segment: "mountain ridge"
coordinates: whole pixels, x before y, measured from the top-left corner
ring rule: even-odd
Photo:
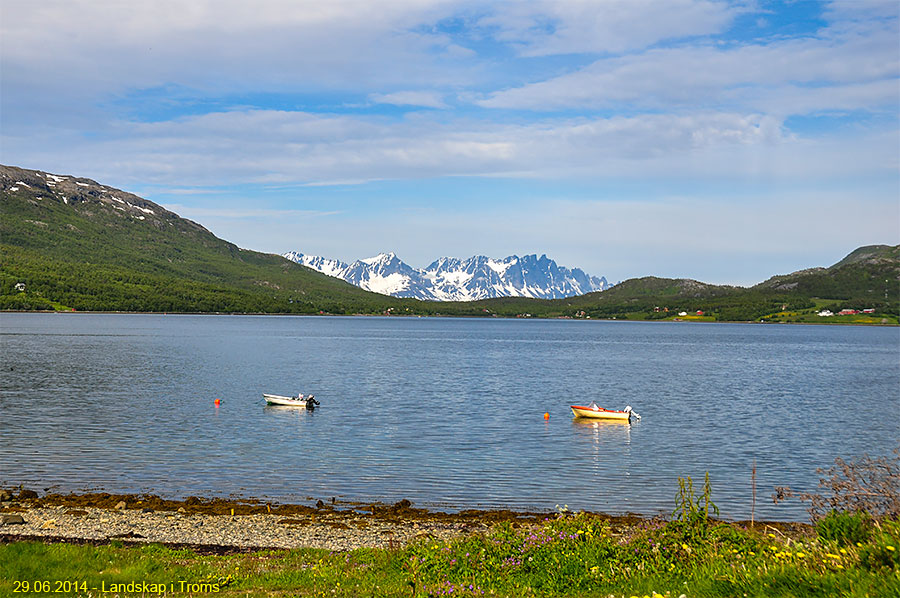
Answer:
[[[836,264],[773,277],[750,288],[719,286],[688,279],[668,279],[650,276],[629,279],[609,289],[561,299],[514,297],[448,302],[403,299],[370,292],[280,256],[243,249],[214,235],[201,225],[181,217],[148,200],[88,179],[0,165],[0,310],[113,311],[138,312],[415,315],[659,320],[664,319],[699,319],[719,321],[897,324],[900,313],[900,246],[874,245],[857,248]],[[388,254],[367,259],[366,265],[388,267],[398,257]],[[442,258],[432,263],[434,271],[457,266],[464,260]],[[819,317],[819,311],[835,313],[834,317]],[[503,269],[505,265],[495,261],[494,268]],[[475,265],[487,263],[484,256]]]
[[[589,276],[578,268],[571,269],[561,266],[545,255],[529,254],[521,257],[514,255],[499,259],[478,255],[463,259],[452,257],[440,257],[422,269],[412,268],[392,252],[357,260],[349,264],[341,261],[292,251],[281,255],[288,259],[341,279],[367,290],[403,298],[413,298],[430,301],[472,301],[502,297],[526,297],[544,299],[557,299],[605,290],[613,286],[603,277]]]

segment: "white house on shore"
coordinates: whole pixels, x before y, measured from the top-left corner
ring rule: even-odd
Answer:
[[[818,316],[823,317],[827,317],[832,316],[834,315],[832,311],[826,309],[821,311],[817,313]]]

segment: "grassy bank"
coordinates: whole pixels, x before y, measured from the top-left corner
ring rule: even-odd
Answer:
[[[821,523],[809,535],[788,537],[773,528],[717,523],[700,516],[669,522],[646,521],[625,532],[614,532],[607,522],[595,515],[562,513],[536,526],[521,526],[505,521],[486,534],[444,543],[425,538],[402,549],[366,549],[337,553],[311,549],[224,555],[205,555],[153,545],[130,547],[115,544],[99,546],[22,542],[0,545],[0,595],[9,596],[17,594],[88,596],[210,595],[233,596],[610,596],[900,596],[900,523],[891,520],[861,525],[848,514]]]

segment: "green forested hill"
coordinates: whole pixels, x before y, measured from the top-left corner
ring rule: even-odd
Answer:
[[[0,309],[69,309],[99,311],[159,311],[269,313],[378,313],[436,315],[715,320],[724,321],[788,321],[897,323],[900,303],[900,246],[862,246],[833,266],[777,276],[751,288],[709,285],[695,280],[648,277],[631,279],[602,292],[555,300],[503,298],[470,302],[439,303],[389,297],[368,292],[275,255],[241,249],[150,201],[91,180],[0,165]],[[823,319],[815,313],[825,308],[835,311],[846,308],[875,310],[874,314]]]
[[[89,180],[3,166],[0,170],[0,309],[38,309],[61,306],[83,310],[174,311],[202,312],[215,311],[310,313],[328,311],[336,313],[379,312],[400,303],[395,299],[368,292],[274,255],[245,250],[220,239],[195,222],[183,219],[148,200]],[[25,283],[25,293],[14,290],[17,283]]]
[[[758,285],[753,289],[768,290],[786,290],[809,296],[842,299],[847,307],[864,308],[896,301],[900,274],[900,246],[873,245],[859,248],[831,267],[810,269],[783,276],[776,276]]]

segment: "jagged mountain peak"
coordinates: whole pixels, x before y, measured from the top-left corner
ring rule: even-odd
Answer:
[[[371,265],[382,264],[387,264],[396,261],[400,261],[394,252],[387,253],[380,253],[374,257],[368,258],[364,258],[358,261]]]
[[[349,265],[339,261],[290,251],[284,257],[344,280],[367,290],[395,296],[442,301],[466,301],[508,296],[518,296],[550,299],[573,296],[606,289],[611,286],[606,279],[588,276],[581,270],[562,267],[545,255],[529,254],[522,257],[512,255],[500,259],[479,255],[463,259],[452,257],[440,257],[423,269],[412,268],[392,252],[379,254],[373,257],[357,260]]]

